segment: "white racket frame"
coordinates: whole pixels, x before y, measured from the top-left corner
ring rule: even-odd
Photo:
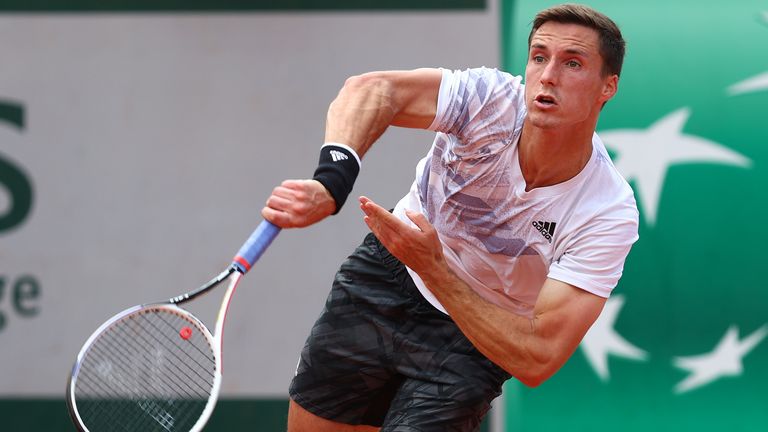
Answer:
[[[68,383],[67,400],[72,415],[76,420],[78,428],[84,432],[91,432],[83,422],[77,407],[75,396],[75,389],[80,368],[88,352],[96,340],[110,327],[117,322],[131,315],[150,309],[162,309],[172,313],[187,317],[196,325],[212,348],[215,360],[215,366],[213,386],[206,405],[198,420],[188,432],[200,432],[211,416],[219,397],[222,380],[222,367],[223,329],[231,299],[243,274],[239,271],[233,271],[221,281],[228,280],[227,286],[216,320],[213,335],[202,322],[190,312],[176,305],[191,300],[194,296],[175,297],[167,302],[135,306],[127,309],[115,315],[100,326],[87,340],[78,354]],[[205,292],[214,287],[217,283],[206,287]]]

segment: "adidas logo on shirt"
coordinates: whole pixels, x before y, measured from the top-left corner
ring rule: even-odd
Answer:
[[[556,222],[547,222],[535,221],[531,223],[551,244],[552,240],[552,236],[554,235],[556,224]]]
[[[344,153],[336,150],[330,150],[330,153],[332,158],[334,162],[337,162],[341,160],[347,160],[348,156]]]

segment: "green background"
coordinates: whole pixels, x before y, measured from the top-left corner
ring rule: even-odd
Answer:
[[[610,379],[602,382],[579,351],[557,375],[535,390],[510,381],[506,389],[508,431],[646,431],[650,430],[745,431],[768,431],[768,368],[768,344],[762,342],[743,358],[743,372],[738,376],[727,376],[685,393],[674,393],[674,388],[688,373],[673,366],[673,358],[711,353],[730,325],[737,325],[742,340],[768,322],[768,292],[760,270],[764,265],[764,245],[768,239],[766,193],[768,182],[768,130],[766,126],[767,89],[733,96],[726,90],[734,84],[768,71],[768,25],[761,14],[768,9],[768,2],[749,0],[734,2],[680,0],[670,1],[653,0],[640,2],[592,1],[588,4],[614,18],[629,43],[618,96],[606,106],[597,131],[617,129],[644,129],[674,111],[687,107],[691,113],[682,132],[722,144],[751,160],[751,168],[711,163],[688,163],[669,166],[659,200],[655,224],[649,224],[640,200],[641,219],[640,238],[628,258],[623,277],[614,293],[623,295],[626,301],[614,328],[627,340],[649,353],[646,362],[609,357]],[[519,1],[504,7],[504,65],[508,70],[522,74],[526,59],[526,43],[531,21],[537,11],[556,2]],[[605,142],[617,162],[623,157]]]

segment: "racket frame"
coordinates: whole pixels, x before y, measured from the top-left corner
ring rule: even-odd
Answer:
[[[129,316],[148,310],[162,309],[177,315],[183,315],[195,324],[212,348],[215,362],[215,367],[213,383],[208,400],[199,418],[189,432],[200,432],[208,421],[217,403],[221,387],[223,363],[222,359],[223,343],[223,328],[230,302],[243,273],[234,264],[204,285],[196,290],[185,293],[162,302],[137,305],[124,310],[115,315],[102,324],[87,340],[78,354],[67,384],[67,404],[69,412],[79,430],[83,432],[91,432],[84,423],[77,407],[75,395],[75,390],[80,369],[88,353],[97,339],[103,335],[111,326]],[[207,326],[193,314],[179,306],[209,292],[229,279],[216,319],[214,333],[211,333]]]
[[[89,337],[79,352],[68,380],[66,398],[71,417],[80,431],[89,432],[78,412],[75,396],[75,388],[79,371],[85,357],[95,341],[113,324],[128,315],[147,308],[169,308],[176,313],[183,314],[198,324],[201,331],[212,347],[215,359],[215,378],[208,401],[198,420],[188,432],[200,432],[210,417],[218,399],[222,378],[223,327],[231,299],[242,276],[247,273],[258,260],[281,230],[278,226],[263,220],[238,251],[229,267],[198,289],[172,298],[163,302],[135,306],[118,313],[103,324]],[[226,280],[229,280],[216,320],[213,335],[202,322],[190,312],[178,306],[208,292]]]

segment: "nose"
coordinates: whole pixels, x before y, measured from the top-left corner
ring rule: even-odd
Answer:
[[[556,62],[550,61],[545,66],[542,71],[540,78],[540,82],[545,85],[556,85],[557,83],[559,72]]]

